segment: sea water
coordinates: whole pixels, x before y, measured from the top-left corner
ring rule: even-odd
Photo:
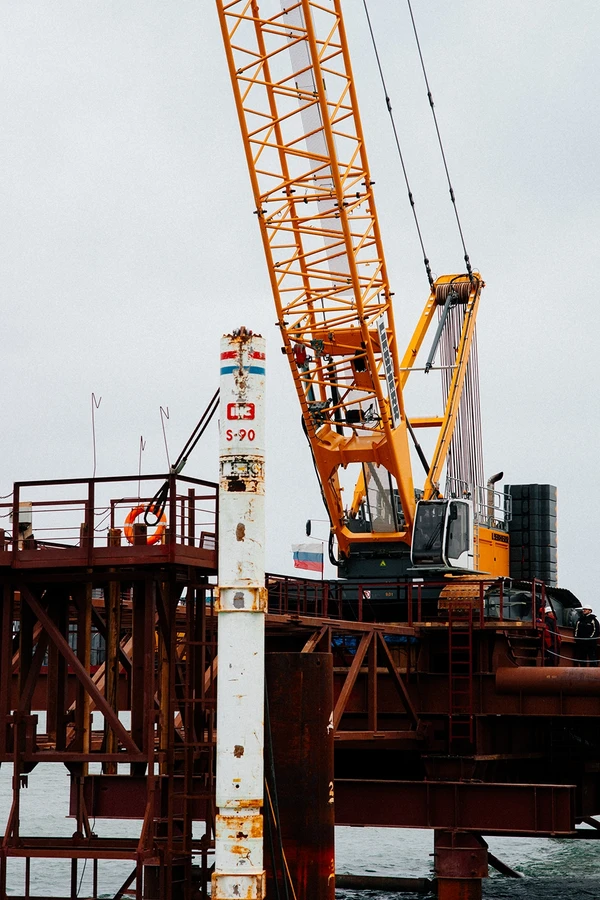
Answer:
[[[493,873],[484,883],[484,899],[490,900],[600,900],[600,843],[591,840],[488,838],[491,852],[522,874],[522,879],[510,879]],[[432,831],[337,827],[336,832],[336,869],[337,873],[419,877],[432,877],[433,836]],[[39,764],[28,777],[28,787],[21,792],[21,834],[32,836],[70,836],[74,829],[74,820],[68,816],[69,780],[67,771],[61,764]],[[33,895],[68,896],[70,883],[70,860],[33,859],[31,865],[31,891]],[[134,867],[131,861],[99,862],[99,895],[111,898]],[[94,823],[94,831],[101,837],[139,837],[140,821],[99,820]],[[423,895],[373,892],[337,891],[337,900],[423,900]],[[10,807],[12,767],[5,764],[0,767],[0,834],[3,833]],[[9,859],[7,890],[11,894],[24,894],[24,860]],[[84,870],[82,862],[79,869],[79,897],[89,897],[92,886],[92,863],[88,862]]]

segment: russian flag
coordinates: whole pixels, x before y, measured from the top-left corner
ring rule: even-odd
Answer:
[[[292,544],[294,567],[312,571],[323,572],[323,565],[324,557],[322,544],[312,543],[304,544]]]

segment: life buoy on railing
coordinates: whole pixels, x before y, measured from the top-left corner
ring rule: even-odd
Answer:
[[[132,508],[125,519],[124,530],[125,536],[128,542],[134,544],[133,527],[135,521],[146,509],[146,505],[142,504]],[[157,519],[157,526],[155,532],[151,535],[147,535],[147,544],[151,545],[161,541],[165,531],[166,523],[166,517],[163,511]],[[155,513],[154,507],[150,507],[149,511]]]

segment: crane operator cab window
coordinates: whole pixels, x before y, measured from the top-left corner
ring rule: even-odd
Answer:
[[[453,568],[473,570],[473,510],[471,500],[433,500],[417,502],[411,554],[413,566]]]

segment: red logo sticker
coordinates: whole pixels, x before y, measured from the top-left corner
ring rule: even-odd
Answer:
[[[255,403],[234,403],[236,402],[227,404],[227,420],[253,420],[255,417]]]

